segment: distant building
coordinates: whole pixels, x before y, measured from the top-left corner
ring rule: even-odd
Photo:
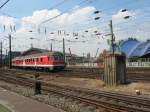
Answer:
[[[13,58],[21,55],[21,52],[17,51],[12,51],[11,54],[11,58]],[[10,53],[11,52],[8,52],[8,56],[6,57],[9,57]]]
[[[0,64],[3,63],[6,57],[6,55],[2,55],[2,63],[0,58]],[[0,57],[1,58],[1,57]]]

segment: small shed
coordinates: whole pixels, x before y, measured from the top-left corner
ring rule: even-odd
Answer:
[[[103,79],[106,85],[110,86],[114,86],[119,84],[123,84],[126,83],[126,57],[124,53],[120,53],[120,52],[118,53],[113,53],[115,54],[109,53],[107,53],[104,57],[104,75]]]

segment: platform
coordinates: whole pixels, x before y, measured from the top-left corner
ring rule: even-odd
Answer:
[[[0,88],[0,104],[4,105],[11,110],[13,111],[11,112],[64,112],[64,111],[51,106],[37,101],[26,97],[20,95],[16,93],[14,93],[10,91],[6,90],[2,88]]]

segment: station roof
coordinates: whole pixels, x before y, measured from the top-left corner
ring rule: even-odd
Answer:
[[[140,43],[133,51],[130,55],[130,57],[141,57],[150,53],[150,39],[149,41],[143,42]]]
[[[44,49],[36,48],[31,48],[27,50],[28,51],[23,52],[21,56],[31,55],[36,54],[41,54],[50,53],[57,52],[59,51],[54,51],[52,52],[48,50]],[[71,56],[75,57],[79,57],[78,56],[74,54],[66,53],[66,57],[71,57]]]
[[[148,40],[145,42],[141,42],[135,39],[131,39],[131,38],[123,42],[122,43],[120,46],[122,52],[124,52],[127,56],[128,57],[142,57],[146,55],[150,54],[150,40]]]

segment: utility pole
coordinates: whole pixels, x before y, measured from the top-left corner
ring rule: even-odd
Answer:
[[[65,39],[63,37],[63,49],[64,61],[66,61],[65,58],[66,60],[65,53]]]
[[[50,47],[51,53],[53,51],[52,44],[51,42]]]
[[[8,52],[6,48],[6,52],[5,61],[6,66],[7,66],[8,58],[7,57],[8,53],[7,55]]]
[[[70,47],[69,49],[70,57],[70,63],[68,59],[68,62],[70,64],[74,63],[73,62],[73,59]]]
[[[95,57],[96,59],[99,49],[98,47],[95,55]]]
[[[12,56],[11,51],[11,34],[9,34],[9,66],[10,70],[12,66],[11,59]]]
[[[113,55],[115,51],[114,44],[115,39],[114,36],[113,29],[112,20],[110,20],[110,24],[111,36],[111,47]]]
[[[0,59],[0,63],[1,61],[0,66],[2,67],[3,63],[2,61],[3,61],[2,57],[3,59],[2,54],[2,42],[0,42],[0,46],[1,50],[0,53],[1,51]]]
[[[83,55],[83,61],[82,59],[83,62],[83,66],[84,64],[84,52]]]

